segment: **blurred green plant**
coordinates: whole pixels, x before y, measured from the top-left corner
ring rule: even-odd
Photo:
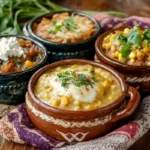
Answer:
[[[57,11],[70,10],[67,8],[65,8],[52,2],[49,0],[44,0],[46,1],[40,0],[0,0],[0,35],[9,34],[22,34],[22,30],[21,30],[25,22],[33,18],[50,12]],[[107,14],[119,16],[125,16],[127,15],[121,12],[111,11],[102,12],[96,11],[82,11],[88,14],[104,13]]]

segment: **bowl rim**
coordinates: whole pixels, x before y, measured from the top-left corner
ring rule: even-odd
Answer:
[[[98,58],[99,59],[101,60],[102,59],[106,61],[107,63],[111,64],[117,68],[117,67],[121,68],[126,69],[130,68],[130,70],[135,70],[139,71],[139,69],[144,70],[144,69],[149,70],[150,70],[150,66],[135,66],[126,64],[116,61],[105,55],[104,51],[103,53],[102,43],[104,38],[111,33],[112,33],[117,30],[122,30],[126,28],[130,28],[130,29],[133,27],[126,26],[125,27],[121,27],[116,29],[112,29],[104,33],[99,36],[98,37],[95,43],[95,46],[96,54]]]
[[[83,44],[87,43],[92,40],[98,36],[101,30],[101,28],[99,22],[93,17],[82,12],[73,10],[68,10],[66,11],[57,11],[48,13],[34,18],[30,21],[29,22],[27,26],[29,34],[34,38],[35,38],[40,41],[46,44],[48,44],[58,46],[58,45],[61,46],[74,46]],[[57,44],[59,43],[49,41],[42,38],[38,36],[33,32],[32,27],[34,23],[38,20],[43,18],[44,17],[50,17],[54,15],[54,14],[61,13],[66,13],[64,12],[68,13],[67,12],[70,14],[76,14],[80,16],[84,16],[91,20],[95,25],[97,30],[96,31],[91,37],[85,40],[80,41],[80,42],[70,43],[66,44],[68,43],[61,43]]]
[[[15,75],[13,76],[20,75],[21,75],[32,71],[36,69],[47,61],[48,56],[47,51],[47,49],[44,45],[37,41],[29,37],[22,35],[0,35],[0,38],[11,37],[22,38],[26,40],[30,40],[31,41],[36,45],[43,51],[43,55],[44,55],[42,60],[36,65],[33,67],[23,71],[15,72],[11,72],[4,74],[0,74],[0,77],[12,76]]]
[[[110,109],[112,109],[116,107],[122,102],[123,102],[125,98],[127,95],[128,87],[123,78],[118,72],[109,66],[104,64],[98,63],[93,61],[81,59],[67,59],[65,60],[60,61],[50,64],[49,64],[43,67],[34,73],[30,79],[28,85],[28,93],[30,97],[34,102],[34,104],[42,106],[42,107],[48,111],[51,111],[58,114],[58,112],[63,114],[65,115],[66,113],[79,115],[79,116],[87,113],[92,114],[93,114],[96,112],[100,113],[101,112],[106,111]],[[119,83],[121,89],[121,93],[119,97],[113,102],[107,105],[96,109],[90,110],[79,111],[67,110],[54,107],[51,106],[47,104],[40,100],[35,96],[34,91],[35,84],[38,78],[45,72],[50,69],[55,68],[62,65],[69,65],[72,64],[88,64],[92,65],[96,67],[102,68],[107,71],[111,73],[117,80]]]

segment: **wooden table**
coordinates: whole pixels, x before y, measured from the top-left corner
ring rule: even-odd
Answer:
[[[104,11],[113,10],[120,11],[124,12],[128,14],[128,16],[135,15],[144,16],[149,17],[150,11],[150,0],[137,0],[139,1],[131,0],[72,0],[74,1],[68,0],[52,0],[55,2],[69,8],[81,10],[81,9],[86,10],[99,10]],[[41,150],[38,148],[36,148],[32,146],[26,145],[16,144],[12,142],[10,142],[0,137],[0,150]],[[149,132],[146,134],[136,142],[133,146],[128,149],[131,150],[150,150],[150,129]]]

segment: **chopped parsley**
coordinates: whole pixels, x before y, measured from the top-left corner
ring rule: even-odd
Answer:
[[[147,43],[150,43],[150,29],[145,29],[144,34],[144,39],[148,40],[147,41]]]
[[[69,31],[73,31],[77,28],[77,24],[76,24],[74,19],[72,15],[71,17],[68,18],[63,21],[62,24],[58,25],[56,24],[58,23],[54,20],[52,23],[52,25],[53,29],[49,29],[48,32],[51,33],[55,34],[60,31],[63,29],[61,28],[64,28],[68,30]]]
[[[57,76],[58,77],[57,80],[58,78],[61,82],[61,86],[65,88],[68,88],[69,84],[72,84],[78,87],[85,86],[91,85],[89,86],[93,87],[93,85],[96,81],[97,80],[93,77],[94,76],[90,77],[84,74],[78,74],[74,71],[70,72],[66,71],[64,72],[58,73]]]
[[[49,86],[45,86],[46,89],[51,88]]]

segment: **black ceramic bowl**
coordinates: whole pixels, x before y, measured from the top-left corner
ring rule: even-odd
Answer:
[[[35,18],[24,25],[24,29],[23,30],[25,35],[29,36],[35,39],[40,42],[47,47],[49,56],[49,60],[56,61],[64,59],[72,59],[76,58],[89,59],[91,58],[92,59],[94,55],[94,43],[96,39],[100,32],[100,26],[98,22],[91,16],[88,15],[81,12],[75,11],[62,11],[58,12],[54,12],[43,15],[39,17]],[[57,13],[64,13],[62,12],[67,12],[70,14],[78,15],[80,16],[84,16],[92,20],[95,25],[96,29],[96,32],[88,39],[80,42],[68,44],[59,44],[45,40],[39,37],[34,33],[32,29],[34,23],[39,23],[43,17],[50,18],[52,18],[53,15]]]
[[[12,72],[5,74],[0,74],[0,103],[9,104],[18,104],[24,101],[25,99],[25,93],[27,90],[27,86],[29,78],[31,77],[33,73],[45,64],[47,60],[47,51],[45,47],[46,46],[44,46],[38,42],[28,37],[24,36],[6,35],[4,36],[0,36],[0,38],[5,37],[13,37],[22,38],[26,40],[30,40],[36,45],[43,51],[43,59],[35,66],[27,70],[18,72]]]

